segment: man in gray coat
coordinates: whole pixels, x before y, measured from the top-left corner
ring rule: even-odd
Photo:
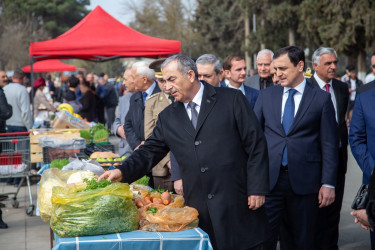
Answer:
[[[259,51],[257,55],[257,62],[256,60],[258,74],[250,77],[247,77],[245,82],[244,84],[249,87],[259,90],[272,86],[273,86],[273,83],[271,73],[270,74],[271,63],[273,59],[273,53],[272,51],[267,49],[262,49],[264,50]]]

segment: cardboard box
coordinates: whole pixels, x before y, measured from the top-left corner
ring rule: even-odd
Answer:
[[[67,139],[71,139],[80,138],[80,134],[79,129],[55,129],[51,130],[41,129],[34,129],[30,130],[30,159],[32,163],[43,162],[43,150],[39,145],[38,140],[43,136],[49,136]]]

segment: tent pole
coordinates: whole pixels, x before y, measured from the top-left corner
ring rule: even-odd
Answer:
[[[32,115],[32,120],[34,125],[34,91],[33,84],[34,80],[33,73],[33,57],[31,54],[30,61],[30,76],[31,80],[30,78],[31,84],[31,95],[32,111],[31,109]]]

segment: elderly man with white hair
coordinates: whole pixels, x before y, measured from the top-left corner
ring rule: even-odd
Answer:
[[[269,87],[274,85],[273,84],[272,77],[270,71],[271,67],[271,63],[273,59],[273,54],[274,54],[271,50],[267,49],[263,49],[258,52],[257,57],[257,62],[256,60],[258,74],[255,75],[250,77],[246,78],[245,85],[253,88],[259,90]]]
[[[140,61],[133,64],[131,70],[131,74],[134,80],[135,88],[137,92],[131,96],[129,110],[126,116],[125,120],[124,129],[126,138],[128,143],[132,150],[137,150],[139,146],[143,144],[145,140],[144,129],[144,114],[145,100],[153,94],[160,92],[160,89],[155,81],[155,74],[154,70],[149,68],[149,63],[142,61]],[[152,177],[149,184],[152,188],[153,186]]]

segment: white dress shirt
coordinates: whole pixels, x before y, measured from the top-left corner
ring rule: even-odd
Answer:
[[[242,82],[242,85],[238,88],[237,88],[233,86],[229,83],[227,85],[228,88],[231,88],[239,90],[243,93],[244,96],[245,94],[244,84]]]
[[[192,101],[193,102],[196,104],[195,108],[199,115],[202,100],[204,88],[204,86],[200,81],[200,88],[199,90],[195,96]],[[187,103],[184,103],[185,108],[190,120],[191,120],[191,110],[189,105],[188,107],[189,102],[185,102]]]
[[[306,81],[304,78],[303,82],[302,82],[294,88],[297,92],[293,95],[295,105],[294,116],[295,116],[298,110],[302,97],[306,85]],[[289,90],[292,89],[288,87],[284,87],[284,93],[282,99],[282,106],[281,119],[281,123],[282,121],[284,112],[285,104],[287,100],[289,95]]]
[[[332,79],[328,84],[330,85],[330,89],[329,87],[330,92],[329,92],[331,95],[331,99],[335,110],[336,122],[338,122],[337,108],[337,104],[334,92],[332,85]],[[315,73],[313,77],[314,77],[317,82],[319,86],[322,90],[326,91],[325,85],[328,83],[326,83],[318,77],[319,76]]]
[[[350,79],[350,85],[351,85],[350,89],[354,90],[354,91],[350,93],[350,101],[355,101],[356,91],[355,92],[356,88],[356,81],[352,79]]]
[[[153,83],[145,92],[147,95],[145,99],[145,100],[149,98],[152,94],[156,86],[156,82],[154,81]]]

